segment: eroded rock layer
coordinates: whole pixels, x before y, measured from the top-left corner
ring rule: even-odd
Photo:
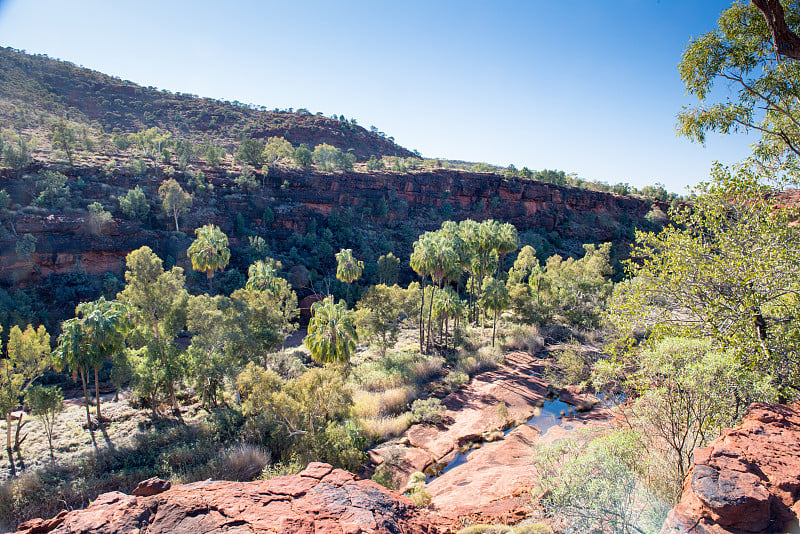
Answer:
[[[682,499],[669,515],[662,529],[662,534],[690,533],[702,534],[747,533],[787,533],[796,522],[800,506],[797,499],[800,492],[800,406],[754,404],[740,426],[726,431],[708,447],[695,451],[694,464],[685,481]]]
[[[366,533],[387,534],[435,534],[443,532],[436,519],[417,509],[409,499],[368,480],[357,480],[350,473],[321,463],[311,463],[301,474],[248,483],[209,481],[175,486],[153,495],[137,496],[114,492],[101,495],[86,510],[66,511],[49,520],[36,519],[19,525],[19,534],[112,534],[123,533],[174,534],[249,533],[348,534]],[[148,489],[158,485],[149,480]]]

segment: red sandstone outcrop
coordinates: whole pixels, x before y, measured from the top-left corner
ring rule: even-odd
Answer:
[[[538,476],[531,460],[532,445],[541,440],[550,441],[551,436],[566,437],[581,428],[608,424],[614,420],[611,411],[599,408],[588,412],[566,416],[542,436],[536,428],[520,423],[528,420],[545,401],[552,388],[541,379],[546,363],[536,356],[521,352],[512,352],[506,356],[504,364],[496,369],[475,375],[469,385],[444,398],[443,424],[413,424],[404,435],[403,445],[384,445],[369,452],[372,460],[376,465],[389,460],[394,479],[401,487],[406,484],[411,473],[423,470],[432,464],[447,464],[465,451],[464,447],[487,441],[463,457],[464,462],[432,480],[425,486],[436,510],[451,517],[470,516],[480,513],[485,518],[491,509],[503,510],[493,517],[497,520],[513,522],[530,511],[516,495],[536,484]],[[565,397],[577,405],[583,405],[589,396],[572,394]],[[507,427],[512,421],[518,426],[505,435],[496,429]],[[506,410],[497,410],[502,403]]]
[[[757,533],[787,533],[790,522],[796,525],[800,504],[800,406],[754,404],[739,427],[726,431],[708,447],[695,450],[694,464],[685,481],[682,499],[670,513],[662,529],[662,534],[690,533],[694,534]]]
[[[110,534],[139,532],[171,534],[221,533],[234,534],[272,533],[319,534],[356,534],[360,533],[393,534],[437,534],[447,531],[438,526],[443,520],[425,511],[417,509],[409,499],[368,480],[357,480],[349,473],[321,463],[312,463],[298,475],[245,483],[217,481],[208,481],[176,486],[151,496],[136,496],[113,492],[100,495],[87,509],[61,513],[49,520],[36,519],[20,525],[18,534]]]
[[[617,229],[616,220],[640,221],[650,209],[650,201],[517,178],[444,169],[403,173],[329,173],[279,168],[270,171],[263,189],[251,194],[230,194],[232,180],[224,170],[207,168],[204,172],[215,191],[196,196],[192,211],[183,217],[181,228],[188,233],[183,237],[174,233],[171,220],[164,220],[162,228],[148,229],[138,223],[116,218],[99,231],[91,229],[86,216],[69,213],[45,214],[18,213],[1,222],[9,232],[0,237],[1,277],[24,286],[50,274],[63,274],[79,269],[93,275],[111,271],[122,275],[125,255],[146,244],[163,258],[170,256],[180,265],[189,268],[185,252],[192,239],[191,230],[211,221],[233,237],[237,215],[242,214],[249,228],[260,228],[280,238],[288,238],[292,232],[304,233],[315,216],[329,216],[335,209],[386,204],[388,221],[406,220],[421,210],[437,209],[448,203],[454,220],[494,218],[510,222],[521,231],[532,229],[552,231],[584,242],[613,240]],[[81,193],[86,204],[96,200],[110,207],[117,203],[108,193],[140,186],[151,199],[156,197],[158,186],[165,177],[125,175],[121,170],[107,177],[100,167],[77,167],[66,171],[71,178],[103,176],[102,180],[87,178]],[[18,237],[28,233],[37,239],[36,252],[30,260],[17,258],[14,252]],[[12,190],[25,190],[27,183],[4,170],[0,174]],[[261,219],[268,206],[274,208],[275,221],[267,228]],[[233,246],[245,246],[246,241],[231,237]],[[44,170],[38,164],[31,171]]]

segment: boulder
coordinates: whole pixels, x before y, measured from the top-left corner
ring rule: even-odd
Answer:
[[[692,533],[705,534],[746,533],[785,533],[789,523],[797,521],[798,503],[800,492],[800,406],[753,404],[739,427],[726,431],[706,448],[695,450],[693,465],[685,480],[682,499],[670,513],[661,530],[662,534]]]

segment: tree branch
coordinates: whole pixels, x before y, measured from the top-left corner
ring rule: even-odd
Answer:
[[[800,37],[790,29],[788,25],[785,21],[784,12],[779,0],[752,0],[752,2],[762,13],[771,31],[776,52],[781,55],[794,59],[800,59]]]

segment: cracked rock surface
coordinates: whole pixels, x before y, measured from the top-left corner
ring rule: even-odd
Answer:
[[[800,510],[800,403],[792,406],[753,404],[740,426],[727,430],[708,447],[695,450],[693,466],[686,478],[681,501],[670,513],[662,529],[661,534],[691,533],[695,534],[760,533],[772,533],[797,532],[797,517]]]
[[[297,475],[245,483],[221,481],[208,481],[174,486],[154,495],[136,496],[113,492],[101,495],[86,510],[64,511],[49,520],[36,519],[19,525],[19,533],[32,534],[105,534],[120,533],[155,534],[264,533],[343,534],[373,533],[380,534],[437,534],[445,531],[436,526],[436,519],[417,509],[409,499],[367,480],[357,480],[350,473],[321,463],[310,463],[306,469]]]

